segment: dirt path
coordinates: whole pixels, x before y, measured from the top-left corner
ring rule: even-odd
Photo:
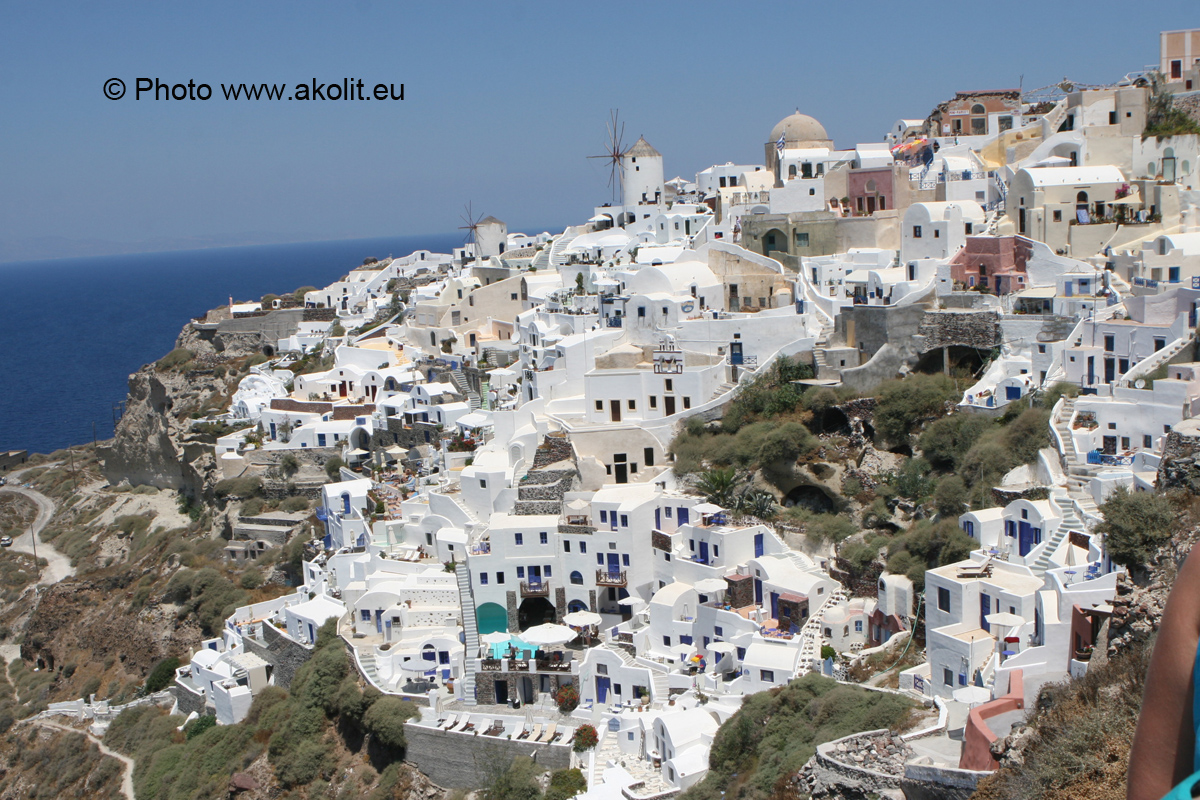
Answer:
[[[37,506],[37,516],[30,529],[20,536],[14,539],[12,549],[20,552],[34,554],[34,536],[40,535],[55,513],[55,505],[52,500],[39,492],[17,485],[10,484],[0,488],[0,492],[7,492],[23,495]],[[76,573],[69,558],[57,551],[52,544],[38,541],[37,555],[47,561],[47,566],[40,571],[38,583],[44,585],[54,584]]]
[[[119,760],[123,766],[122,791],[127,800],[136,800],[134,791],[133,772],[135,764],[134,760],[109,748],[99,739],[89,732],[43,719],[34,720],[34,724],[66,732],[82,734],[97,745],[102,754]]]

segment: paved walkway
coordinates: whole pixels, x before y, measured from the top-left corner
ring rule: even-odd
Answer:
[[[84,735],[88,739],[97,745],[102,754],[119,760],[123,764],[122,792],[128,800],[136,800],[133,781],[134,760],[110,749],[99,739],[89,732],[43,719],[36,719],[34,724],[66,732]]]
[[[17,485],[10,484],[0,488],[0,492],[7,492],[22,495],[31,500],[37,507],[37,516],[29,530],[15,539],[11,549],[32,555],[35,550],[33,537],[40,535],[55,513],[56,507],[52,500],[39,492]],[[52,544],[39,541],[36,548],[37,556],[47,561],[47,566],[40,571],[38,585],[51,585],[73,575],[75,571],[70,559],[55,549]]]

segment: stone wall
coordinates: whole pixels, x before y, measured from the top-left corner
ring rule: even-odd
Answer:
[[[475,789],[484,786],[497,771],[505,770],[516,756],[532,757],[542,770],[568,769],[571,761],[571,748],[564,739],[553,745],[506,739],[508,732],[498,738],[444,731],[409,723],[404,726],[407,743],[406,758],[434,782],[443,787],[454,789]],[[476,727],[480,725],[481,718],[476,716]]]
[[[176,681],[171,685],[170,690],[176,701],[180,715],[186,716],[194,712],[202,715],[205,713],[206,701],[203,693]]]
[[[898,736],[885,729],[856,734],[819,745],[816,753],[798,774],[792,776],[792,783],[801,791],[806,789],[815,798],[835,798],[876,796],[884,792],[899,789],[906,761],[912,754],[912,749]]]
[[[247,636],[242,638],[247,651],[256,654],[272,665],[275,685],[288,690],[296,672],[312,655],[311,649],[295,641],[268,623],[262,623],[261,628],[263,633],[262,641]]]
[[[735,608],[743,608],[747,606],[755,605],[754,596],[754,582],[752,576],[731,575],[724,577],[728,586],[726,597],[727,602]]]
[[[1189,421],[1179,425],[1168,434],[1163,444],[1163,451],[1157,475],[1157,485],[1161,490],[1176,489],[1184,489],[1194,494],[1200,492],[1200,429]]]
[[[653,531],[651,534],[651,544],[653,548],[666,552],[671,552],[671,541],[668,535],[659,531]]]
[[[906,765],[904,778],[900,781],[900,787],[904,794],[906,800],[967,800],[974,792],[979,781],[991,773],[976,772],[928,765]]]
[[[1000,316],[997,312],[988,310],[974,311],[937,311],[926,311],[920,323],[918,334],[921,338],[919,348],[922,353],[945,347],[959,346],[983,350],[989,350],[999,345],[1001,341]]]

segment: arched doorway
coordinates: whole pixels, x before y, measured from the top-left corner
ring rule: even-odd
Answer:
[[[584,611],[588,610],[586,603],[580,600],[576,599],[569,602],[568,607],[568,613],[572,613],[580,611]]]
[[[530,627],[542,624],[555,622],[555,608],[546,597],[530,597],[522,601],[518,610],[518,624],[519,630],[523,631]]]
[[[772,251],[788,252],[787,244],[787,238],[783,231],[776,229],[772,229],[763,234],[763,254],[769,256]]]
[[[507,611],[497,603],[484,603],[476,609],[477,624],[479,636],[497,632],[507,632],[508,628]]]

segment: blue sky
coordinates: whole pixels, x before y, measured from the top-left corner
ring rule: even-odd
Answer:
[[[1046,85],[1067,76],[1085,83],[1105,83],[1157,60],[1158,31],[1198,24],[1194,0],[1162,0],[1141,9],[1128,3],[965,2],[883,3],[555,3],[242,2],[168,3],[8,3],[0,4],[0,260],[6,243],[24,242],[24,256],[81,255],[57,239],[153,242],[158,250],[189,242],[300,241],[442,232],[456,227],[465,202],[527,231],[581,221],[608,195],[606,170],[585,156],[601,152],[609,109],[619,107],[629,143],[641,133],[664,154],[667,173],[688,177],[714,162],[757,163],[772,125],[797,107],[822,121],[839,147],[879,140],[895,118],[924,117],[936,103],[963,89]],[[225,101],[218,83],[333,82],[345,77],[406,84],[404,102]],[[210,83],[216,95],[207,102],[133,100],[137,77]],[[130,91],[116,102],[102,96],[103,82],[123,78]]]

